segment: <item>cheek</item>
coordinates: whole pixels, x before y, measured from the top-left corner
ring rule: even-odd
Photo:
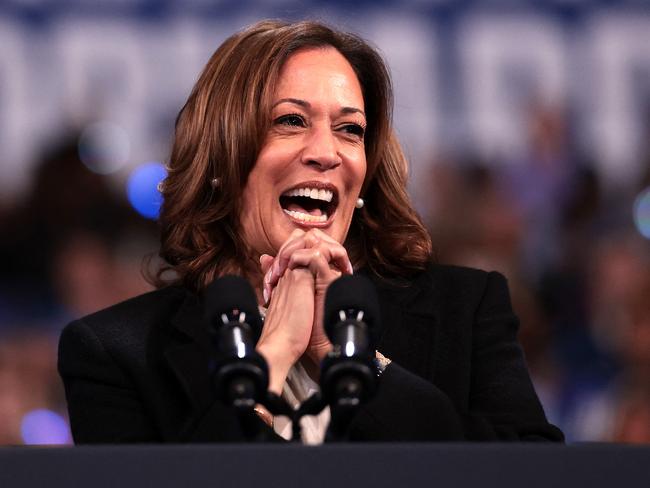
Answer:
[[[263,213],[265,208],[270,206],[262,200],[267,193],[262,186],[264,179],[264,175],[260,172],[258,167],[256,166],[249,175],[245,186],[242,191],[241,203],[242,202],[239,219],[244,231],[249,239],[256,235],[260,228],[261,223],[264,219]]]
[[[288,161],[292,161],[295,152],[290,145],[285,141],[279,141],[275,141],[267,142],[261,151],[250,175],[255,177],[257,181],[257,185],[256,189],[262,190],[284,179],[288,170]]]
[[[353,165],[352,170],[353,176],[352,174],[353,185],[356,189],[360,190],[364,182],[367,170],[367,164],[364,152],[358,156]]]
[[[253,170],[248,177],[247,182],[242,191],[242,213],[241,220],[246,220],[246,216],[257,206],[256,198],[257,194],[256,187],[256,175]]]

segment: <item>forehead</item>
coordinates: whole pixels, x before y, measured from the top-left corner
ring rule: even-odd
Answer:
[[[291,97],[308,99],[323,97],[337,99],[341,102],[352,103],[359,108],[363,109],[363,99],[361,86],[354,70],[345,57],[336,48],[328,47],[306,48],[292,54],[287,60],[280,71],[275,93],[275,98]]]

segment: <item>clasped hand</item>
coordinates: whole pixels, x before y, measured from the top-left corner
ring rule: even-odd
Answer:
[[[275,257],[264,254],[259,260],[264,277],[264,298],[268,306],[265,322],[257,348],[267,361],[270,368],[270,390],[279,394],[291,366],[304,355],[316,366],[332,348],[323,328],[323,309],[326,290],[330,283],[343,274],[352,274],[353,269],[345,248],[330,236],[317,229],[306,231],[296,229],[280,249]]]

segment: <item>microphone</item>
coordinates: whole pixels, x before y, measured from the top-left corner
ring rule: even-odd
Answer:
[[[359,406],[375,393],[377,377],[374,361],[375,355],[375,333],[379,328],[380,313],[377,295],[373,283],[365,277],[357,275],[348,275],[340,278],[331,283],[327,291],[324,308],[324,326],[326,334],[333,345],[333,350],[323,361],[320,380],[323,397],[332,407],[332,420],[329,433],[335,441],[344,437],[353,414]]]
[[[242,408],[253,408],[256,403],[262,403],[266,395],[268,387],[268,367],[264,359],[256,352],[255,347],[262,331],[262,323],[253,289],[244,278],[236,276],[224,276],[216,280],[207,287],[204,293],[204,312],[209,325],[209,333],[217,353],[214,361],[211,365],[212,379],[218,398],[227,405]]]

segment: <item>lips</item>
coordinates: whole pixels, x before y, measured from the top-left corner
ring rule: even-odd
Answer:
[[[325,226],[334,214],[338,205],[338,191],[334,185],[327,183],[314,181],[297,184],[284,192],[280,197],[280,204],[284,212],[295,222],[304,226]]]

